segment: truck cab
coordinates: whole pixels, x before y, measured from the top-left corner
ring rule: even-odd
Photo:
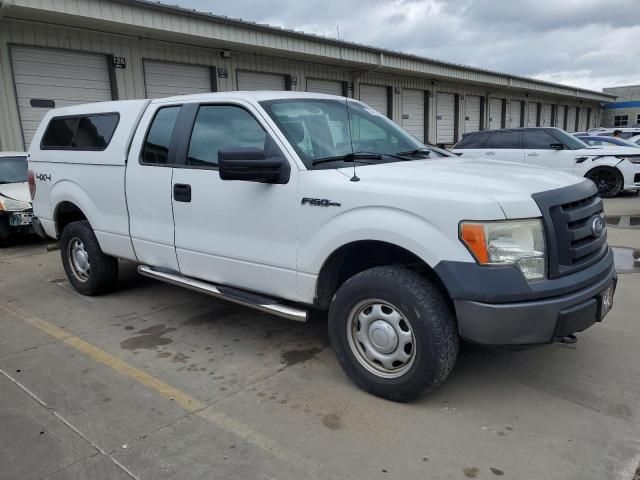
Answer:
[[[60,241],[62,262],[70,282],[83,294],[95,295],[115,288],[120,258],[138,262],[141,274],[302,322],[312,310],[327,310],[330,339],[343,370],[364,390],[393,400],[406,401],[441,384],[453,368],[461,339],[488,345],[517,346],[550,343],[600,322],[611,308],[616,279],[600,198],[592,182],[566,173],[457,156],[423,144],[375,110],[358,101],[330,95],[283,92],[232,92],[134,101],[109,102],[54,109],[46,115],[29,150],[37,230]]]

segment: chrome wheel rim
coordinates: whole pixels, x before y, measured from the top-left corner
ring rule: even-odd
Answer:
[[[359,302],[350,312],[347,323],[347,335],[350,348],[360,365],[376,376],[387,378],[396,378],[405,374],[412,367],[416,354],[415,336],[411,324],[398,308],[388,302],[375,299]]]
[[[69,263],[73,274],[76,279],[81,282],[87,282],[90,276],[90,266],[88,254],[82,241],[78,238],[73,237],[68,245],[67,254]]]

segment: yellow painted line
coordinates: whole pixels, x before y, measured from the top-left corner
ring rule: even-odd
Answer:
[[[254,430],[249,426],[221,412],[217,411],[178,389],[114,356],[68,332],[44,320],[33,315],[16,305],[5,303],[0,305],[0,309],[47,333],[57,339],[83,353],[89,357],[155,391],[165,398],[172,400],[189,413],[193,413],[222,429],[227,431],[271,454],[283,461],[306,471],[308,476],[322,479],[321,468],[302,459],[300,455],[294,453],[281,446],[274,440]]]

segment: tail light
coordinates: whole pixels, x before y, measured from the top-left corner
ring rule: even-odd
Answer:
[[[36,190],[35,178],[34,174],[32,170],[29,170],[27,174],[28,183],[31,199],[33,200],[35,196]]]

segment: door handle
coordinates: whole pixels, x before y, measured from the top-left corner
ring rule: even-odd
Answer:
[[[491,151],[487,151],[486,153],[485,151],[485,155],[495,155],[495,152]]]
[[[187,184],[174,184],[173,189],[173,197],[175,201],[184,202],[191,202],[191,186]]]
[[[529,156],[539,156],[539,154],[534,152],[526,154]]]

